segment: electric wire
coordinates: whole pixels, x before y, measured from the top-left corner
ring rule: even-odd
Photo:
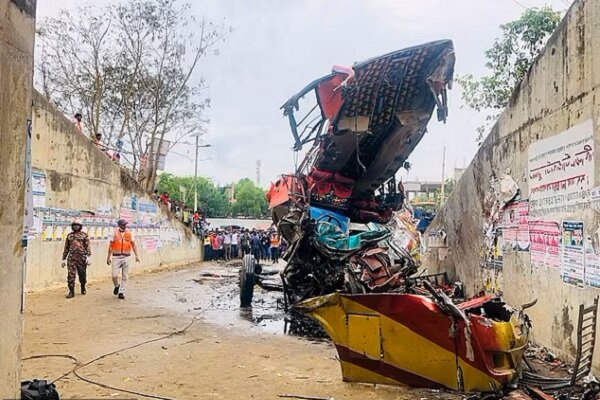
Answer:
[[[79,370],[105,358],[115,354],[123,352],[152,343],[164,340],[174,336],[183,334],[196,322],[197,318],[200,314],[196,314],[192,319],[184,328],[156,338],[147,340],[136,344],[118,349],[98,356],[89,361],[82,364],[77,358],[69,354],[42,354],[29,356],[22,359],[22,361],[32,360],[46,358],[66,358],[75,362],[75,367],[50,382],[52,384],[72,374],[82,381],[104,388],[121,391],[127,393],[149,398],[161,400],[176,400],[172,398],[125,389],[93,380],[82,375]]]
[[[524,5],[517,0],[513,0],[514,3],[518,5],[522,8],[526,10],[530,10],[530,8]]]

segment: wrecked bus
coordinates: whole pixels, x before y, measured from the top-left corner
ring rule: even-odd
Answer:
[[[400,167],[409,168],[408,157],[425,134],[434,109],[439,121],[445,122],[448,115],[447,89],[451,88],[455,58],[451,40],[440,40],[375,57],[348,67],[334,66],[331,73],[311,82],[281,107],[289,122],[296,152],[309,146],[293,174],[284,175],[272,185],[267,195],[274,224],[289,244],[279,284],[267,283],[262,268],[251,254],[245,257],[240,280],[240,298],[242,307],[251,305],[254,284],[282,292],[286,310],[300,310],[320,322],[338,349],[344,379],[348,381],[414,385],[472,391],[487,390],[507,384],[515,378],[529,335],[529,320],[522,310],[511,310],[499,299],[484,297],[463,302],[461,288],[437,276],[423,276],[420,257],[422,245],[417,223],[406,202],[403,185],[394,178]]]

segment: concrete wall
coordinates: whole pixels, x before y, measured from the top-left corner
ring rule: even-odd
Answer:
[[[533,338],[536,343],[549,347],[565,358],[572,358],[575,350],[578,307],[581,303],[591,304],[600,293],[600,289],[585,284],[575,285],[564,283],[560,269],[568,264],[558,258],[560,265],[541,264],[539,252],[514,250],[510,245],[503,246],[501,267],[493,268],[485,264],[483,228],[491,208],[485,199],[491,188],[489,180],[492,172],[500,176],[508,170],[519,187],[522,199],[529,199],[529,216],[517,231],[531,241],[537,221],[546,221],[561,228],[563,221],[583,221],[585,235],[597,239],[597,231],[600,223],[597,191],[592,190],[600,185],[600,158],[595,154],[600,142],[600,0],[576,1],[513,96],[510,104],[488,136],[428,232],[430,244],[442,244],[432,235],[441,228],[447,233],[446,248],[429,247],[426,260],[432,270],[447,270],[456,278],[465,283],[468,294],[473,295],[481,290],[502,292],[510,304],[519,305],[538,299],[538,304],[528,311],[533,321]],[[592,151],[579,156],[575,154],[583,142],[573,143],[574,133],[561,134],[573,126],[586,132]],[[587,169],[582,179],[567,179],[564,186],[539,186],[540,181],[564,174]],[[542,175],[536,176],[533,167],[542,160],[552,160],[554,156],[565,171],[541,168]],[[595,373],[600,372],[600,352],[597,345],[594,363]],[[598,256],[593,255],[585,258],[590,274]],[[581,196],[578,200],[566,200],[565,193]],[[542,148],[555,149],[537,158]],[[567,164],[579,157],[583,160],[572,167]],[[539,201],[541,195],[555,204]],[[547,140],[554,136],[555,145]],[[501,234],[506,236],[513,227]],[[589,252],[594,246],[585,245]]]
[[[66,284],[66,270],[60,267],[65,235],[70,231],[70,222],[75,215],[83,219],[84,230],[88,230],[92,244],[92,265],[87,269],[90,280],[110,276],[110,268],[106,264],[108,237],[112,236],[117,218],[122,217],[130,221],[130,227],[141,250],[141,263],[133,265],[133,273],[145,270],[153,270],[160,267],[201,261],[201,246],[197,237],[187,228],[156,203],[133,181],[125,170],[121,168],[99,149],[39,93],[35,92],[33,98],[33,143],[32,152],[35,228],[31,233],[28,252],[26,286],[27,290],[41,288],[54,284]]]
[[[25,202],[25,163],[27,122],[31,114],[31,101],[36,0],[26,1],[0,1],[0,174],[2,181],[0,188],[0,233],[0,308],[1,312],[0,333],[0,398],[17,398],[19,392],[21,345],[21,339],[23,322],[22,313],[24,253],[22,243]]]

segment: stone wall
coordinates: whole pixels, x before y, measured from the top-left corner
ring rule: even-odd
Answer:
[[[0,174],[2,181],[0,188],[0,230],[1,234],[0,247],[0,307],[2,318],[0,325],[0,399],[17,398],[19,393],[21,346],[22,329],[24,252],[22,244],[25,203],[25,167],[28,123],[31,113],[31,102],[36,0],[12,0],[0,2]]]
[[[451,276],[464,282],[469,296],[483,290],[490,292],[502,292],[510,304],[519,305],[538,299],[537,305],[528,310],[534,325],[533,340],[552,349],[562,357],[572,359],[575,353],[578,306],[582,303],[591,304],[600,293],[598,278],[600,226],[600,172],[600,158],[596,155],[600,138],[600,32],[600,0],[579,0],[574,3],[543,51],[511,98],[510,103],[492,130],[427,233],[429,245],[426,260],[431,270],[448,270]],[[520,192],[516,200],[504,207],[496,218],[488,216],[492,211],[490,180],[493,173],[500,178],[506,173],[516,181]],[[484,228],[491,222],[488,234],[498,242],[490,246],[486,246]],[[595,373],[600,372],[600,353],[597,345],[594,363]],[[445,245],[437,234],[441,228],[447,234]],[[488,255],[491,246],[493,258]]]
[[[40,94],[34,91],[33,102],[33,144],[32,149],[34,226],[30,233],[27,266],[26,286],[28,290],[46,287],[55,284],[66,285],[66,270],[60,267],[65,236],[70,230],[70,222],[75,216],[83,220],[84,230],[88,231],[92,245],[92,264],[88,269],[89,279],[105,278],[110,276],[110,267],[106,265],[108,238],[112,237],[117,219],[121,217],[128,220],[141,253],[141,263],[132,265],[132,273],[168,266],[202,261],[200,241],[189,229],[172,217],[170,213],[151,199],[131,178],[129,174],[89,140],[87,136],[78,131],[71,122]]]

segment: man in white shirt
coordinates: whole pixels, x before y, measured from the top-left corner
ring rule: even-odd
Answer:
[[[237,231],[234,231],[231,236],[231,245],[232,249],[231,250],[233,259],[238,257],[238,249],[239,239],[239,235]]]
[[[230,230],[229,229],[225,232],[224,239],[224,243],[223,241],[224,247],[225,257],[225,261],[229,261],[231,259],[232,239],[232,235]]]

